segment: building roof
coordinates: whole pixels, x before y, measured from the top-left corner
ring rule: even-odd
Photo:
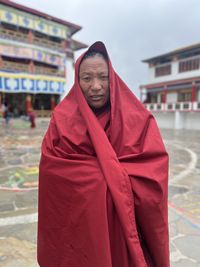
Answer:
[[[72,48],[75,52],[76,51],[80,49],[86,48],[89,46],[85,44],[76,40],[72,39],[71,42],[72,40]]]
[[[179,48],[170,52],[160,55],[147,59],[141,61],[145,63],[154,63],[164,61],[171,61],[174,56],[175,58],[175,56],[179,58],[190,56],[194,56],[196,54],[200,54],[200,43],[196,43],[198,44],[195,44],[181,48]]]
[[[148,89],[157,88],[167,87],[169,86],[181,84],[189,84],[196,83],[200,81],[200,76],[196,76],[198,77],[194,77],[181,79],[174,80],[161,82],[149,84],[143,85],[140,86],[140,90],[142,90],[144,88]]]
[[[78,31],[82,29],[82,27],[64,20],[60,19],[42,12],[39,11],[25,6],[14,2],[9,0],[0,0],[0,4],[2,4],[19,10],[22,11],[35,15],[39,16],[48,20],[50,20],[57,23],[61,24],[70,28],[71,30],[71,35],[72,35]]]

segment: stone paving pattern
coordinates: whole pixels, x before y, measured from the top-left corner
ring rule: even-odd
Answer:
[[[0,147],[0,267],[38,267],[36,257],[37,208],[37,193],[38,165],[40,157],[40,147],[43,136],[48,126],[48,119],[41,119],[37,121],[37,127],[31,130],[28,121],[16,120],[13,121],[11,127],[6,128],[2,119],[0,122],[0,136],[1,140]],[[169,184],[169,216],[170,238],[171,262],[171,267],[200,267],[200,171],[200,140],[198,131],[174,130],[162,130],[162,134],[168,152],[170,157]]]

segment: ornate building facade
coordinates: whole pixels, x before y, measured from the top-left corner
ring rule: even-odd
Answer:
[[[7,0],[0,0],[0,106],[5,102],[9,105],[15,116],[27,114],[27,109],[33,108],[38,116],[48,116],[66,90],[66,83],[70,78],[70,74],[74,61],[74,51],[87,47],[86,45],[72,39],[72,37],[77,31],[81,30],[81,27],[72,23],[56,18],[36,10],[18,4]]]

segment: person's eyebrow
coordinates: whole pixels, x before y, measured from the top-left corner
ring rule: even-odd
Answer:
[[[80,72],[79,75],[90,75],[91,73],[92,72],[82,71],[84,72]]]

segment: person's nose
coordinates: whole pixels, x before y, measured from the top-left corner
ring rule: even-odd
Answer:
[[[94,78],[92,82],[92,90],[96,91],[101,89],[102,85],[101,87],[101,83],[99,79],[98,78]]]

